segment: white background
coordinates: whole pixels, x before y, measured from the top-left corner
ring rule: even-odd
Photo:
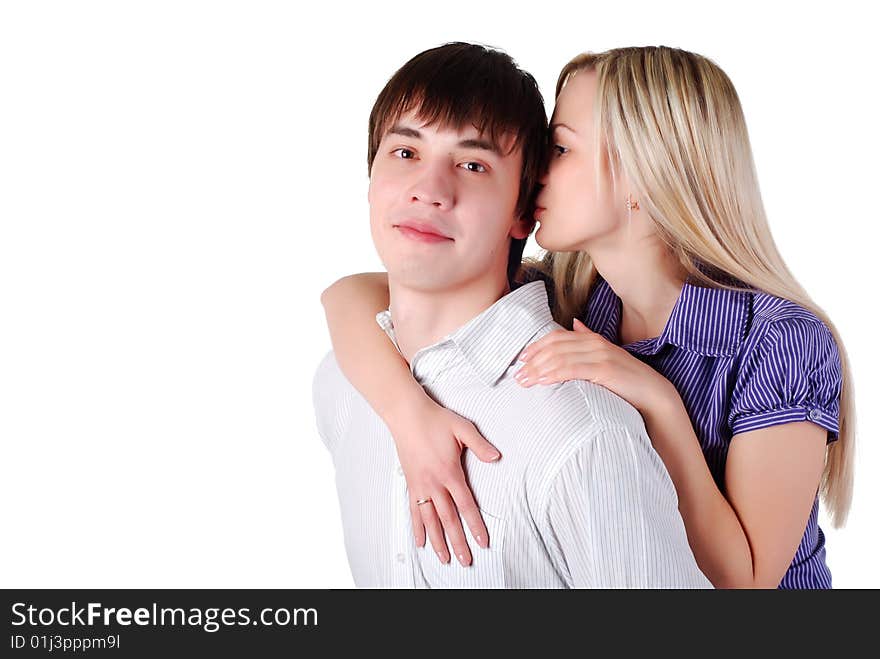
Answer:
[[[876,350],[877,118],[875,23],[856,2],[823,3],[591,2],[478,3],[445,1],[436,3],[102,2],[8,2],[0,13],[0,587],[350,587],[330,461],[314,427],[310,390],[313,370],[330,345],[319,300],[321,290],[342,274],[380,268],[367,231],[367,116],[377,93],[397,67],[421,50],[452,40],[476,41],[503,48],[537,77],[550,109],[558,69],[578,52],[627,45],[670,45],[709,55],[732,77],[744,106],[773,234],[794,273],[841,330],[854,367],[859,423],[859,450],[854,508],[847,528],[835,532],[826,521],[828,556],[836,587],[878,587],[877,540],[878,479]]]

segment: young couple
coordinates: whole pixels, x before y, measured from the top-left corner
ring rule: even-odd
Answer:
[[[853,396],[846,355],[834,326],[796,282],[776,249],[764,214],[741,106],[729,78],[707,58],[668,47],[625,48],[578,56],[561,70],[549,132],[537,83],[503,52],[457,42],[422,52],[403,66],[380,93],[369,119],[369,197],[372,238],[388,273],[347,276],[322,294],[335,352],[323,359],[314,380],[317,427],[333,458],[349,563],[358,587],[699,587],[830,588],[824,537],[817,520],[820,492],[836,526],[844,522],[852,494]],[[522,262],[523,247],[537,220],[544,260]]]

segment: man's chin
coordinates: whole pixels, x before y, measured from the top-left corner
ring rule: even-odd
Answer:
[[[424,292],[440,292],[455,287],[460,278],[445,268],[439,268],[436,259],[432,260],[422,260],[410,261],[409,263],[393,265],[386,263],[386,269],[388,273],[389,285]]]

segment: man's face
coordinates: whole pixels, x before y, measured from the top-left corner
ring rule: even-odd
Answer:
[[[494,146],[472,126],[455,129],[440,129],[425,124],[412,112],[404,115],[384,134],[371,168],[369,195],[371,230],[374,243],[391,279],[402,286],[423,291],[449,290],[480,281],[506,278],[509,238],[526,238],[530,229],[529,223],[517,220],[515,212],[519,191],[522,162],[520,148],[508,154],[510,143]]]

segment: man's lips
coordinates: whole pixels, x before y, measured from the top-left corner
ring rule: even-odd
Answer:
[[[405,236],[412,239],[424,242],[434,242],[453,241],[453,239],[443,233],[438,229],[427,223],[412,221],[405,221],[398,224],[392,225],[396,228]]]

